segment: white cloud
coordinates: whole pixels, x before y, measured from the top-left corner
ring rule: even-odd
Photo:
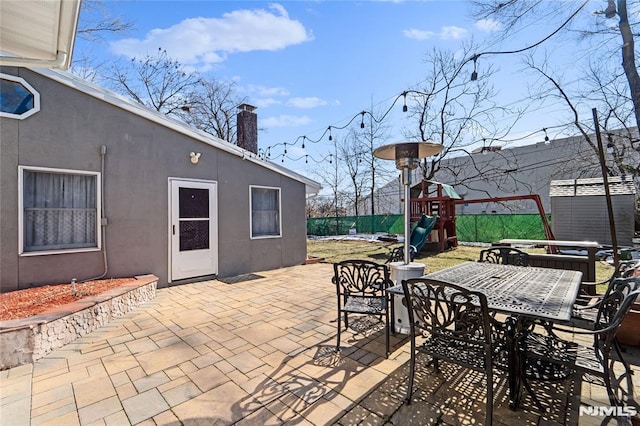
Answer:
[[[499,31],[502,27],[502,25],[498,21],[491,19],[480,19],[482,20],[478,20],[475,24],[475,27],[480,30],[486,32],[492,32]]]
[[[324,100],[317,97],[292,97],[287,101],[287,105],[292,107],[304,109],[308,109],[317,107],[327,105],[327,101]]]
[[[469,32],[465,29],[460,27],[452,26],[444,26],[438,33],[431,31],[415,29],[403,30],[404,36],[408,38],[422,41],[434,38],[438,38],[444,40],[455,40],[465,38]]]
[[[403,33],[405,37],[412,39],[420,40],[424,40],[432,38],[437,35],[434,32],[415,29],[410,29],[408,30],[404,30]]]
[[[246,89],[249,93],[254,94],[258,96],[264,97],[279,96],[287,96],[291,93],[285,88],[281,87],[269,87],[257,85],[249,84]]]
[[[273,105],[279,105],[283,103],[273,98],[259,98],[254,100],[253,102],[257,108],[266,108]]]
[[[272,127],[292,127],[306,125],[312,122],[311,117],[305,116],[280,115],[280,116],[267,117],[260,120],[261,127],[269,128]]]
[[[456,40],[464,38],[467,36],[468,32],[466,29],[460,27],[452,26],[446,26],[442,28],[442,29],[439,35],[440,38],[446,40],[452,40],[450,39]]]
[[[270,4],[270,10],[260,9],[243,9],[223,14],[221,18],[190,18],[168,28],[159,28],[149,31],[144,38],[129,38],[110,43],[110,48],[114,53],[130,57],[139,57],[154,52],[159,48],[165,49],[170,57],[186,65],[191,64],[200,66],[223,62],[230,54],[254,51],[275,51],[294,45],[313,40],[313,34],[307,31],[301,22],[291,19],[283,6],[279,4]]]

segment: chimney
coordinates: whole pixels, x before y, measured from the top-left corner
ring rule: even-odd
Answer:
[[[257,115],[253,112],[257,107],[247,104],[242,104],[238,106],[237,123],[237,146],[238,146],[256,154],[258,150],[258,145],[257,136],[258,132],[257,125]]]

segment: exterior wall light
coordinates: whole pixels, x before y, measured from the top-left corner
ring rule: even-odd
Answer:
[[[190,152],[190,160],[192,164],[197,164],[202,153]]]

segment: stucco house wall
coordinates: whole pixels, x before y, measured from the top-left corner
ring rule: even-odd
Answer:
[[[218,276],[223,277],[304,263],[306,256],[305,196],[309,188],[318,190],[318,184],[294,173],[260,159],[231,144],[191,129],[176,121],[125,100],[105,96],[103,89],[88,85],[60,71],[1,68],[1,72],[23,78],[39,92],[41,105],[39,112],[23,120],[1,117],[0,127],[0,291],[6,291],[42,284],[69,282],[73,278],[80,280],[104,273],[102,251],[25,256],[18,253],[18,166],[31,166],[99,172],[101,168],[101,147],[106,146],[105,169],[103,175],[105,216],[108,220],[105,242],[108,262],[107,278],[152,273],[159,277],[159,288],[170,282],[169,178],[204,180],[217,182],[217,206]],[[250,239],[250,184],[280,188],[282,237]],[[197,164],[190,162],[190,152],[202,153]]]

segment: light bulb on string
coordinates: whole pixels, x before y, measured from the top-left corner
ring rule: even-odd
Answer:
[[[305,164],[308,164],[308,155],[305,155]]]
[[[303,150],[305,147],[305,142],[304,142],[306,138],[306,136],[303,136],[302,147]]]
[[[362,111],[361,114],[362,115],[360,127],[362,129],[364,129],[365,125],[364,123],[364,119],[365,111]]]
[[[331,126],[328,127],[329,133],[329,141],[332,141],[333,139],[331,131]]]
[[[549,143],[549,138],[547,134],[547,129],[545,128],[543,128],[543,130],[545,134],[545,135],[544,139],[545,143]]]
[[[404,98],[403,112],[407,112],[408,110],[408,108],[406,102],[406,97],[407,93],[406,91],[402,93],[402,94]]]
[[[287,154],[287,144],[285,141],[284,146],[284,154]]]
[[[330,160],[330,164],[332,164],[332,154],[329,154]]]
[[[477,68],[477,63],[478,55],[476,55],[473,57],[473,61],[474,69],[471,75],[471,81],[476,81],[478,77]]]

